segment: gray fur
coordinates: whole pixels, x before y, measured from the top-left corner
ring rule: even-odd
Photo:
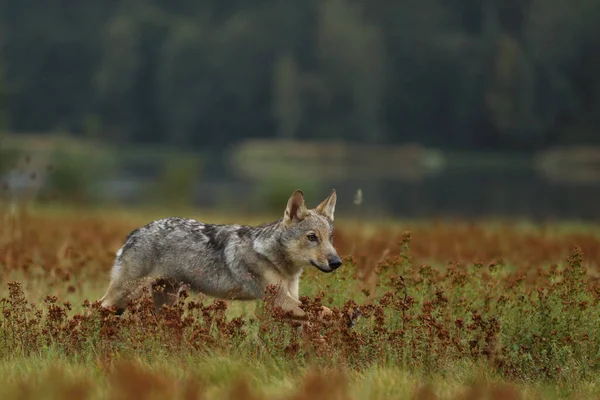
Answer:
[[[282,307],[303,315],[298,308],[298,286],[300,276],[304,268],[314,266],[327,273],[336,269],[341,262],[332,244],[333,224],[333,211],[335,204],[335,191],[315,210],[306,210],[301,192],[296,190],[290,199],[283,218],[276,221],[258,226],[208,224],[188,218],[172,217],[157,220],[131,232],[117,253],[111,276],[111,285],[102,300],[103,307],[115,306],[121,313],[130,300],[139,295],[138,288],[148,284],[155,287],[159,283],[165,286],[164,293],[154,293],[155,304],[159,309],[162,304],[172,305],[181,286],[186,284],[191,290],[217,298],[235,300],[251,300],[263,298],[267,284],[274,284],[280,288],[279,302]],[[311,232],[318,236],[318,243],[308,238]]]

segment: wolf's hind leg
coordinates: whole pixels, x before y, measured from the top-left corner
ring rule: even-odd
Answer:
[[[144,278],[128,280],[118,279],[113,279],[110,284],[105,295],[100,299],[102,308],[115,307],[117,316],[123,313],[129,302],[136,300],[143,294],[143,289],[150,286],[151,278],[146,277]]]
[[[116,315],[121,315],[124,311],[127,304],[125,300],[125,296],[123,292],[123,289],[118,287],[114,282],[111,282],[106,292],[103,297],[99,300],[102,308],[107,308],[114,307],[116,310]]]

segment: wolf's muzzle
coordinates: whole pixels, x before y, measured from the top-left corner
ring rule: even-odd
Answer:
[[[329,257],[328,260],[328,264],[331,269],[334,270],[338,268],[342,265],[342,262],[339,256],[335,255],[336,256]]]
[[[310,261],[311,264],[315,267],[321,271],[326,273],[330,273],[334,271],[342,265],[341,261],[338,256],[336,261],[334,258],[328,259],[328,264],[327,266],[323,265],[321,265],[311,260]]]

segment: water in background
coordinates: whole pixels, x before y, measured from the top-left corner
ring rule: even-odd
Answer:
[[[309,206],[314,206],[334,188],[338,191],[337,215],[349,217],[359,216],[424,218],[439,217],[507,217],[537,220],[560,219],[600,221],[600,170],[573,168],[562,159],[523,157],[510,159],[497,156],[477,159],[472,154],[451,158],[415,146],[401,149],[373,149],[315,145],[317,150],[279,144],[274,149],[263,143],[258,147],[212,154],[212,162],[196,162],[198,157],[178,154],[166,156],[164,151],[154,152],[160,156],[131,156],[129,152],[108,175],[92,174],[98,166],[88,168],[88,174],[73,181],[72,177],[84,169],[69,161],[59,170],[74,191],[85,184],[94,202],[102,204],[134,206],[162,199],[164,207],[176,209],[180,200],[187,205],[203,209],[236,210],[242,212],[262,212],[282,209],[291,191],[298,188],[303,189]],[[3,183],[13,199],[30,194],[32,186],[43,187],[43,174],[35,172],[36,180],[31,179],[32,169],[18,168],[3,175]],[[354,202],[358,188],[363,192],[362,204],[358,207]],[[295,153],[280,149],[293,148]],[[84,164],[91,164],[85,155]],[[51,177],[52,171],[46,171],[46,176]],[[573,159],[580,160],[583,156],[577,155]]]
[[[305,191],[309,206],[326,197],[331,189],[335,188],[338,193],[337,214],[351,217],[358,215],[380,217],[388,216],[413,218],[452,217],[474,218],[481,217],[500,217],[525,218],[534,220],[565,219],[600,221],[600,179],[561,179],[543,174],[528,164],[504,167],[441,168],[434,173],[420,175],[360,178],[350,172],[342,176],[323,179],[315,186],[310,184],[310,171],[295,178],[277,180],[280,186],[265,194],[265,185],[270,179],[232,177],[230,171],[214,171],[197,182],[193,197],[193,205],[200,208],[225,208],[230,207],[247,212],[264,211],[269,208],[283,207],[292,190],[299,188]],[[142,200],[142,181],[130,176],[129,181],[122,181],[118,190],[105,190],[104,193],[133,205]],[[362,191],[362,203],[359,208],[355,203],[355,196],[358,189]],[[264,197],[269,195],[273,197],[264,202]],[[302,185],[308,183],[308,188]]]

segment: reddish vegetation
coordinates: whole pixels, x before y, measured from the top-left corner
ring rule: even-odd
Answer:
[[[415,263],[435,262],[486,263],[501,261],[521,268],[534,269],[562,262],[568,257],[575,247],[579,247],[585,255],[586,262],[596,268],[600,265],[600,235],[591,233],[580,233],[558,234],[548,226],[535,231],[521,231],[514,225],[508,223],[492,229],[484,223],[478,223],[456,221],[452,223],[436,223],[429,226],[406,227],[402,232],[390,229],[382,230],[366,238],[358,232],[337,231],[335,237],[336,247],[340,253],[351,257],[364,271],[360,271],[365,280],[377,265],[399,261],[397,257],[404,251],[406,244],[410,241],[410,255]]]
[[[397,261],[406,244],[407,238],[410,243],[410,255],[414,263],[440,262],[489,263],[499,260],[523,268],[546,267],[564,261],[576,246],[582,250],[587,263],[595,267],[600,266],[600,238],[597,233],[581,233],[557,234],[549,227],[534,231],[525,232],[508,223],[491,229],[484,223],[476,223],[456,221],[451,223],[437,223],[427,226],[402,226],[403,230],[382,229],[372,235],[366,235],[355,229],[349,230],[338,228],[335,232],[335,245],[341,255],[348,257],[357,264],[360,280],[368,280],[378,265]],[[128,233],[139,226],[139,221],[124,221],[116,218],[108,219],[101,216],[84,216],[76,214],[57,216],[21,213],[14,215],[5,214],[0,210],[3,219],[0,229],[0,264],[6,270],[22,269],[26,271],[36,264],[64,279],[85,270],[86,274],[98,274],[104,278],[113,261],[115,252],[120,246]]]
[[[595,276],[600,260],[600,239],[593,234],[554,234],[549,228],[525,233],[510,225],[491,230],[480,224],[460,223],[449,225],[439,224],[411,229],[409,233],[383,230],[364,238],[357,231],[339,230],[335,238],[336,247],[347,260],[343,279],[353,277],[360,286],[351,299],[334,300],[326,284],[321,295],[301,298],[308,313],[315,317],[323,305],[338,301],[329,320],[314,323],[299,336],[283,321],[279,310],[271,308],[268,295],[263,310],[253,317],[226,318],[227,302],[183,297],[178,304],[157,318],[147,297],[119,318],[87,301],[91,314],[72,314],[70,304],[48,295],[43,306],[27,301],[19,282],[8,282],[9,294],[0,300],[2,330],[8,333],[0,341],[3,356],[38,354],[51,345],[70,356],[93,350],[108,371],[118,370],[113,387],[126,398],[144,398],[145,387],[167,394],[171,387],[147,372],[119,365],[117,355],[137,354],[152,351],[158,343],[167,354],[215,352],[239,353],[257,360],[275,357],[293,358],[297,364],[359,371],[383,361],[425,373],[442,371],[451,363],[462,360],[483,361],[496,373],[512,381],[570,381],[574,373],[582,380],[598,371],[600,362],[594,355],[600,342],[600,329],[596,323],[600,297],[600,285]],[[41,270],[48,286],[67,287],[67,292],[81,292],[83,281],[98,278],[105,281],[116,250],[135,224],[89,216],[54,217],[24,214],[5,218],[0,231],[0,263],[3,277],[15,270],[25,271],[25,277],[35,277]],[[324,398],[320,388],[327,388],[327,398],[348,399],[344,377],[324,378],[325,374],[308,375],[305,385],[293,399]],[[507,387],[492,388],[492,398],[519,398]],[[183,386],[187,399],[203,388],[200,382],[190,381]],[[419,389],[415,397],[425,399],[436,397],[426,387]],[[247,390],[244,380],[233,388],[232,398]],[[448,268],[433,268],[425,262],[442,262]],[[250,335],[258,331],[259,347]],[[86,392],[85,385],[67,389]],[[339,380],[339,385],[331,385],[331,379]]]

